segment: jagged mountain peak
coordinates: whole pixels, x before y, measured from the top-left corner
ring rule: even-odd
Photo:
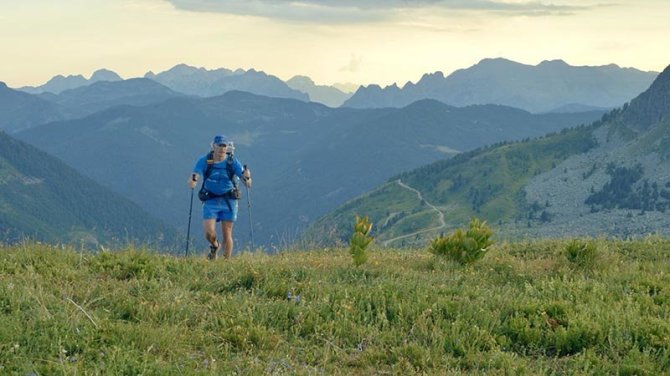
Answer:
[[[197,71],[201,71],[205,69],[203,68],[199,68],[182,63],[178,64],[171,68],[167,71],[165,72],[180,73],[187,73]]]
[[[116,73],[110,70],[104,68],[97,70],[94,72],[88,82],[109,81],[119,81],[123,79]]]
[[[304,84],[315,85],[314,81],[310,78],[311,77],[301,75],[297,75],[285,82],[289,83],[300,84]]]
[[[428,79],[443,79],[444,77],[444,75],[442,71],[436,71],[432,73],[427,73],[422,76],[421,80]]]
[[[352,95],[343,92],[333,86],[321,85],[316,84],[309,76],[301,75],[295,75],[285,83],[291,88],[307,94],[310,101],[318,102],[326,105],[330,107],[338,107],[347,99]]]
[[[48,84],[54,82],[66,80],[81,80],[86,81],[86,80],[81,74],[64,76],[65,75],[59,74],[50,79],[47,83]]]
[[[643,131],[670,115],[670,66],[668,66],[658,75],[649,88],[637,97],[633,99],[623,112],[622,116],[625,124],[634,129]]]
[[[225,68],[220,68],[209,70],[203,67],[196,67],[184,63],[180,63],[165,71],[154,73],[152,70],[145,73],[144,77],[147,78],[160,81],[161,79],[178,77],[180,76],[188,78],[200,77],[200,78],[208,76],[215,77],[220,77],[230,75],[231,71]]]
[[[563,60],[561,59],[555,59],[553,60],[544,60],[537,65],[537,68],[561,69],[570,68],[571,66]]]
[[[436,71],[436,72],[424,74],[421,78],[417,83],[417,85],[420,85],[425,84],[431,82],[441,82],[443,81],[445,77],[442,71]],[[410,83],[412,82],[408,82],[408,84]]]
[[[618,65],[613,63],[612,63],[602,66],[603,68],[612,69],[635,69],[633,68],[622,68]]]
[[[380,92],[382,89],[380,85],[376,84],[371,84],[367,86],[363,86],[359,87],[358,91],[365,91],[364,89],[370,90],[376,92]]]
[[[499,57],[495,58],[485,58],[480,60],[476,65],[481,65],[498,64],[502,63],[506,64],[519,65],[524,65],[519,63],[505,58]]]

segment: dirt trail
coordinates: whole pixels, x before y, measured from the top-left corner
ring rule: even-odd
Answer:
[[[390,239],[387,240],[382,243],[385,246],[387,246],[393,242],[401,239],[417,235],[418,234],[433,231],[439,230],[446,227],[446,223],[444,219],[444,213],[435,206],[424,199],[420,191],[414,188],[409,186],[399,179],[395,182],[402,187],[416,193],[418,198],[426,203],[426,205],[434,211],[438,213],[439,220],[440,222],[440,226],[432,228],[420,230],[409,234],[407,234]]]

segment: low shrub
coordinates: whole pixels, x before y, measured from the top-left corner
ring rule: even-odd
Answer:
[[[438,237],[432,241],[429,251],[433,254],[443,256],[463,264],[467,264],[472,263],[482,258],[486,253],[489,246],[493,244],[491,237],[493,233],[491,229],[487,226],[485,221],[481,221],[474,217],[469,224],[468,230],[458,229],[447,236]]]
[[[565,247],[565,255],[569,262],[580,267],[593,267],[597,254],[597,245],[592,241],[574,239]]]

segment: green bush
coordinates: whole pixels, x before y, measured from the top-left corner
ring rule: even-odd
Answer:
[[[439,237],[433,240],[429,249],[430,252],[436,255],[445,256],[450,259],[458,262],[462,264],[468,264],[480,259],[485,255],[489,246],[493,244],[491,238],[493,231],[487,226],[485,221],[481,221],[474,217],[470,222],[468,230],[458,229],[448,236]]]
[[[588,267],[593,266],[597,253],[597,247],[593,241],[574,239],[565,247],[565,255],[569,262],[580,267]]]
[[[366,262],[367,258],[366,249],[373,239],[369,234],[371,230],[372,226],[367,216],[363,217],[356,216],[356,222],[354,226],[354,231],[350,240],[350,252],[353,258],[354,264],[358,266]]]

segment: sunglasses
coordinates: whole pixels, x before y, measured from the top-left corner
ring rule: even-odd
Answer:
[[[225,147],[228,145],[224,143],[220,143],[222,144],[217,144],[218,147]]]

